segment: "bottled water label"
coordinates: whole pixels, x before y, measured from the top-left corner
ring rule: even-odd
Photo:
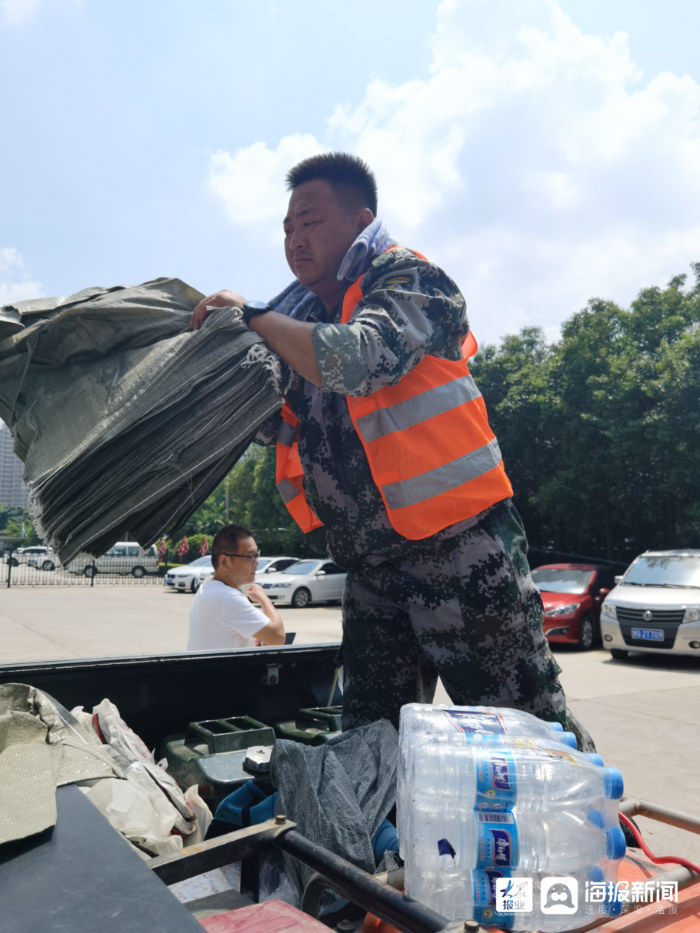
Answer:
[[[535,750],[539,753],[543,749],[552,749],[559,752],[560,743],[557,742],[557,735],[562,735],[553,732],[551,744],[547,744],[540,738],[530,738],[522,736],[510,736],[500,739],[497,736],[495,742],[493,736],[484,736],[484,745],[490,742],[495,745],[502,744],[506,744],[514,748],[531,749]],[[573,757],[567,754],[567,749],[563,748],[564,757],[570,760],[575,761]]]
[[[452,726],[458,731],[464,733],[475,733],[486,734],[485,738],[488,739],[495,735],[504,734],[508,731],[502,716],[490,712],[451,710],[445,710],[445,715]]]
[[[510,878],[511,874],[508,870],[485,870],[472,872],[473,898],[473,919],[486,926],[496,926],[503,930],[513,929],[515,918],[514,913],[501,913],[496,910],[496,883],[499,879]]]
[[[513,756],[509,751],[497,752],[485,749],[475,751],[476,779],[476,809],[503,810],[510,810],[515,802],[517,794],[517,788],[515,762]]]
[[[573,755],[565,748],[560,748],[533,744],[530,740],[513,737],[511,743],[514,747],[529,748],[535,748],[540,759],[547,760],[565,761],[575,766],[579,766],[586,763],[586,759],[580,756],[578,758]]]
[[[518,831],[515,818],[512,813],[482,811],[476,814],[478,823],[477,828],[477,857],[476,868],[495,868],[499,869],[517,867],[519,858]]]

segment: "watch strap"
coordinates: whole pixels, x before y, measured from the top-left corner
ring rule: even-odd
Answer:
[[[257,301],[252,301],[248,302],[245,302],[242,307],[242,313],[243,319],[246,325],[248,326],[252,317],[266,313],[271,310],[270,306],[266,303]]]

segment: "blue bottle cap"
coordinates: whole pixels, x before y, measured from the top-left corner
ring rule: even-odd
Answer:
[[[604,788],[605,796],[609,799],[621,799],[624,789],[624,782],[621,772],[616,768],[610,767],[605,769],[604,778]]]
[[[606,840],[606,858],[613,860],[619,860],[625,855],[626,847],[625,838],[622,829],[618,826],[609,827],[605,830]]]
[[[599,810],[591,809],[586,815],[587,819],[592,823],[602,829],[605,828],[605,821],[604,816]]]
[[[384,852],[388,850],[398,852],[399,845],[396,828],[388,819],[385,819],[372,838],[371,843],[374,855],[377,860],[381,859]]]
[[[572,732],[562,731],[560,737],[560,741],[564,744],[574,749],[578,749],[578,746],[575,734]]]
[[[591,866],[588,872],[588,879],[593,882],[603,882],[605,879],[604,873],[600,867],[596,865]]]
[[[550,727],[553,730],[559,732],[563,732],[563,726],[561,722],[557,721],[550,722],[546,722],[546,725]]]
[[[600,766],[604,766],[604,762],[602,758],[599,754],[591,752],[583,753],[585,759],[592,763]]]

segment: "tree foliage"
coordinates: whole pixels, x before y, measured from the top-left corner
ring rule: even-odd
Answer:
[[[697,546],[700,542],[700,508],[697,495],[700,346],[700,264],[694,265],[695,284],[687,289],[685,276],[674,277],[665,289],[645,288],[627,310],[596,298],[563,325],[561,340],[547,347],[539,329],[528,329],[503,341],[499,349],[489,346],[475,356],[472,371],[482,391],[532,543],[540,547],[625,561],[643,549]]]
[[[292,520],[276,488],[275,481],[275,453],[273,448],[264,448],[253,444],[222,483],[184,525],[171,534],[172,540],[179,540],[183,533],[189,536],[206,531],[211,535],[209,545],[215,532],[228,523],[240,524],[251,528],[258,545],[264,554],[287,554],[301,557],[325,555],[325,536],[322,530],[305,535]]]
[[[4,535],[10,538],[15,537],[22,539],[22,546],[40,543],[28,511],[19,507],[0,503],[0,535]]]

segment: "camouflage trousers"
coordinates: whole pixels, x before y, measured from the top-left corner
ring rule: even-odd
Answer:
[[[400,706],[410,702],[432,702],[438,674],[454,705],[506,706],[523,709],[547,720],[560,720],[567,728],[574,727],[558,677],[560,671],[542,631],[543,611],[540,595],[529,576],[525,533],[515,507],[507,500],[490,511],[481,522],[452,538],[418,545],[410,557],[348,572],[343,602],[343,634],[342,655],[344,679],[343,730],[385,717],[398,726]],[[583,737],[578,740],[584,748],[595,747],[579,723],[575,723]]]

